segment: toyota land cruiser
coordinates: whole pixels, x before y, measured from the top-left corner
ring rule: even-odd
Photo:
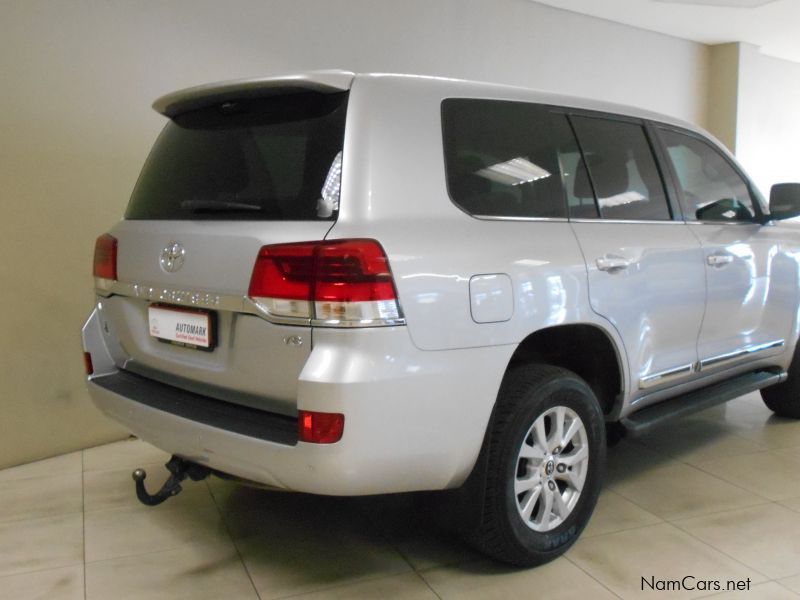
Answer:
[[[589,519],[601,488],[607,433],[638,436],[667,420],[758,390],[776,414],[800,418],[800,368],[796,354],[800,260],[799,231],[782,219],[800,214],[800,183],[775,186],[769,206],[730,154],[695,126],[643,110],[502,86],[436,78],[331,71],[209,85],[166,95],[153,105],[168,121],[141,173],[123,220],[97,240],[94,262],[96,305],[82,331],[90,394],[98,408],[141,438],[173,454],[171,479],[156,496],[145,491],[142,470],[134,474],[140,499],[152,505],[178,492],[180,479],[218,473],[273,488],[331,495],[357,495],[447,489],[470,516],[469,537],[485,552],[511,564],[530,565],[553,559],[573,544]]]

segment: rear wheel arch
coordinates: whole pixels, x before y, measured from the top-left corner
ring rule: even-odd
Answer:
[[[610,420],[616,419],[620,411],[625,392],[624,354],[612,336],[599,326],[592,324],[569,324],[540,329],[528,335],[519,345],[509,361],[507,372],[521,364],[530,363],[546,364],[564,368],[576,374],[586,382],[597,397],[604,415]]]

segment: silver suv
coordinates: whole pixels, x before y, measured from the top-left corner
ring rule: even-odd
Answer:
[[[539,564],[563,553],[585,528],[601,489],[607,437],[638,436],[667,420],[758,390],[777,415],[800,418],[800,368],[797,359],[800,234],[782,219],[800,214],[800,183],[775,186],[769,207],[729,153],[695,126],[641,110],[503,86],[436,78],[329,71],[210,85],[169,94],[153,106],[169,119],[137,182],[124,219],[97,240],[94,269],[97,303],[82,331],[90,392],[98,408],[141,438],[172,454],[170,479],[156,495],[145,490],[143,470],[133,473],[141,500],[153,505],[180,491],[180,481],[213,473],[268,487],[330,495],[358,495],[444,489],[467,537],[495,558],[517,565]]]

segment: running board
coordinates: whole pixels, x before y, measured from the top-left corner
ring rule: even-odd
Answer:
[[[746,394],[784,381],[788,377],[785,371],[768,371],[762,370],[744,374],[672,399],[662,401],[629,415],[620,421],[628,436],[637,437],[647,434],[652,430],[676,418],[681,418],[731,400]]]

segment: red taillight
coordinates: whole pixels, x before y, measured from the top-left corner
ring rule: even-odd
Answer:
[[[94,276],[98,278],[110,280],[117,280],[117,239],[107,233],[97,238],[95,246],[94,259]]]
[[[337,413],[326,413],[300,410],[298,415],[299,419],[299,440],[308,443],[328,444],[337,442],[342,438],[344,425],[344,415]]]
[[[258,303],[271,315],[283,317],[309,318],[334,324],[377,324],[381,322],[395,322],[400,318],[396,292],[388,261],[383,249],[377,241],[368,239],[354,239],[274,245],[262,247],[258,255],[249,287],[249,296]]]
[[[248,292],[251,297],[271,298],[310,301],[311,299],[316,244],[311,243],[300,243],[268,246],[262,247],[257,258]]]
[[[93,375],[93,365],[91,355],[89,352],[84,352],[84,362],[85,370],[87,375]]]
[[[318,245],[316,272],[316,284],[314,294],[314,301],[353,302],[388,300],[395,300],[396,296],[392,277],[387,258],[382,248],[376,240],[341,240]]]

